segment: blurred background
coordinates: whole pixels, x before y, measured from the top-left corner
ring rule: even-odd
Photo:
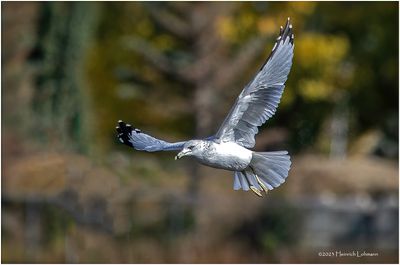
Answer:
[[[285,263],[307,262],[338,263],[398,263],[398,88],[399,4],[395,2],[235,2],[166,2],[160,3],[130,2],[2,2],[2,217],[1,222],[2,262],[37,263]],[[252,78],[267,57],[287,16],[291,18],[295,35],[295,51],[294,62],[281,103],[276,114],[260,129],[255,150],[289,150],[293,163],[287,182],[261,199],[249,192],[233,191],[233,176],[231,172],[204,167],[189,159],[173,161],[174,153],[145,153],[136,151],[118,143],[115,136],[116,121],[122,119],[154,136],[172,141],[210,136],[215,133],[241,90]],[[353,251],[379,253],[373,257],[320,257],[319,251]]]

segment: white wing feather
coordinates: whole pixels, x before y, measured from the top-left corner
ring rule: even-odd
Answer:
[[[261,69],[252,81],[246,86],[238,97],[234,105],[225,119],[215,137],[221,141],[233,141],[247,148],[252,148],[255,144],[255,136],[258,132],[258,128],[267,120],[274,115],[279,104],[292,63],[294,44],[294,37],[292,33],[292,27],[289,18],[284,29],[281,26],[281,32],[270,55]]]

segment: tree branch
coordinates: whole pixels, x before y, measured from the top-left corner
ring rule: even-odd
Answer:
[[[152,18],[162,27],[167,30],[171,33],[181,38],[188,39],[191,35],[191,30],[189,24],[184,21],[180,18],[164,8],[159,8],[149,7],[147,9]]]
[[[177,63],[170,59],[161,52],[150,43],[144,39],[137,37],[130,37],[125,38],[123,45],[128,48],[133,50],[142,56],[158,70],[162,72],[174,76],[188,83],[189,79],[177,64]]]
[[[221,88],[225,87],[235,81],[237,76],[244,72],[247,67],[254,61],[255,57],[259,55],[265,47],[265,38],[259,37],[255,37],[247,42],[240,50],[236,57],[226,63],[219,68],[214,76],[213,81],[216,87]]]

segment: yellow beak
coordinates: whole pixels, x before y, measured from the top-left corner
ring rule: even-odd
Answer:
[[[179,159],[185,156],[189,153],[190,153],[190,150],[184,149],[175,156],[175,160]]]

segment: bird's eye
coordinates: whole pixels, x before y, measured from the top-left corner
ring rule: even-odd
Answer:
[[[188,149],[192,150],[194,146],[189,146]]]

